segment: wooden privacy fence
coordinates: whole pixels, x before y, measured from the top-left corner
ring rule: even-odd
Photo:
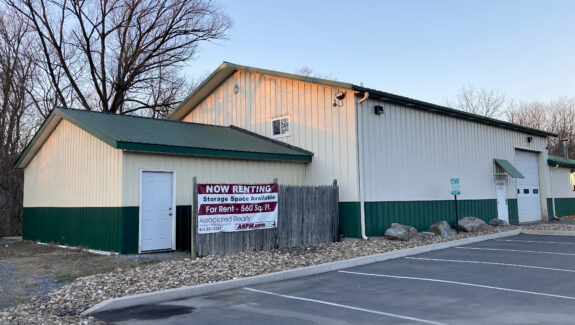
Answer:
[[[290,186],[280,185],[278,191],[278,228],[235,232],[224,232],[205,234],[197,234],[197,209],[193,212],[192,225],[193,240],[192,253],[196,256],[202,256],[232,253],[242,251],[269,250],[276,248],[286,248],[338,241],[340,232],[339,225],[339,190],[336,182],[331,186]],[[198,206],[196,201],[193,206]]]

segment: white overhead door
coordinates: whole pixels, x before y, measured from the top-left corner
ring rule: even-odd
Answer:
[[[516,168],[523,174],[524,178],[517,178],[517,194],[518,208],[519,222],[539,221],[542,217],[541,212],[540,189],[539,184],[539,168],[538,164],[537,153],[517,150],[516,153]]]
[[[140,251],[146,251],[172,249],[173,210],[172,193],[172,173],[166,172],[142,172],[141,179],[141,201],[140,205],[141,213],[141,229],[140,240],[141,240]]]

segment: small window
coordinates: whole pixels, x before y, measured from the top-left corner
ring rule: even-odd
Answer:
[[[529,189],[524,189],[523,192],[524,190],[524,194],[529,194]]]
[[[534,194],[538,194],[538,189],[533,189],[532,193]]]
[[[271,130],[272,138],[277,138],[290,136],[291,134],[291,129],[290,118],[289,116],[286,116],[277,118],[271,120]]]
[[[520,189],[517,189],[517,194],[520,194]]]

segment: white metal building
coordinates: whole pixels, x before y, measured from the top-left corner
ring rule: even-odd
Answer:
[[[459,200],[461,213],[487,219],[499,217],[517,223],[547,218],[547,137],[554,134],[342,82],[313,78],[244,66],[224,62],[169,117],[174,120],[221,125],[234,125],[314,152],[314,162],[306,166],[306,183],[323,184],[337,178],[340,188],[340,218],[344,235],[353,237],[381,235],[392,222],[409,224],[423,230],[440,219],[454,222],[453,199],[449,190],[449,178],[460,178],[462,190]],[[287,134],[274,134],[273,124],[279,119],[289,125]]]
[[[552,186],[550,182],[546,138],[554,134],[342,82],[306,77],[223,62],[170,116],[171,121],[62,109],[55,109],[23,153],[16,166],[25,169],[24,196],[24,238],[128,253],[177,248],[190,239],[182,234],[189,228],[194,176],[199,182],[268,183],[277,178],[280,184],[307,185],[325,185],[337,180],[340,194],[340,227],[344,235],[350,237],[381,236],[393,221],[410,225],[422,230],[441,220],[455,221],[453,197],[450,192],[450,178],[459,178],[462,190],[458,198],[460,216],[473,216],[488,220],[498,217],[514,223],[548,219]],[[562,200],[567,193],[553,193]]]

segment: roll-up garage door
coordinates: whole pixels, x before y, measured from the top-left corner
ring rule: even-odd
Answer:
[[[537,153],[517,150],[516,153],[516,167],[525,177],[516,179],[517,183],[517,192],[519,222],[537,221],[541,220],[541,204],[540,197],[539,174],[539,168],[538,164]]]

